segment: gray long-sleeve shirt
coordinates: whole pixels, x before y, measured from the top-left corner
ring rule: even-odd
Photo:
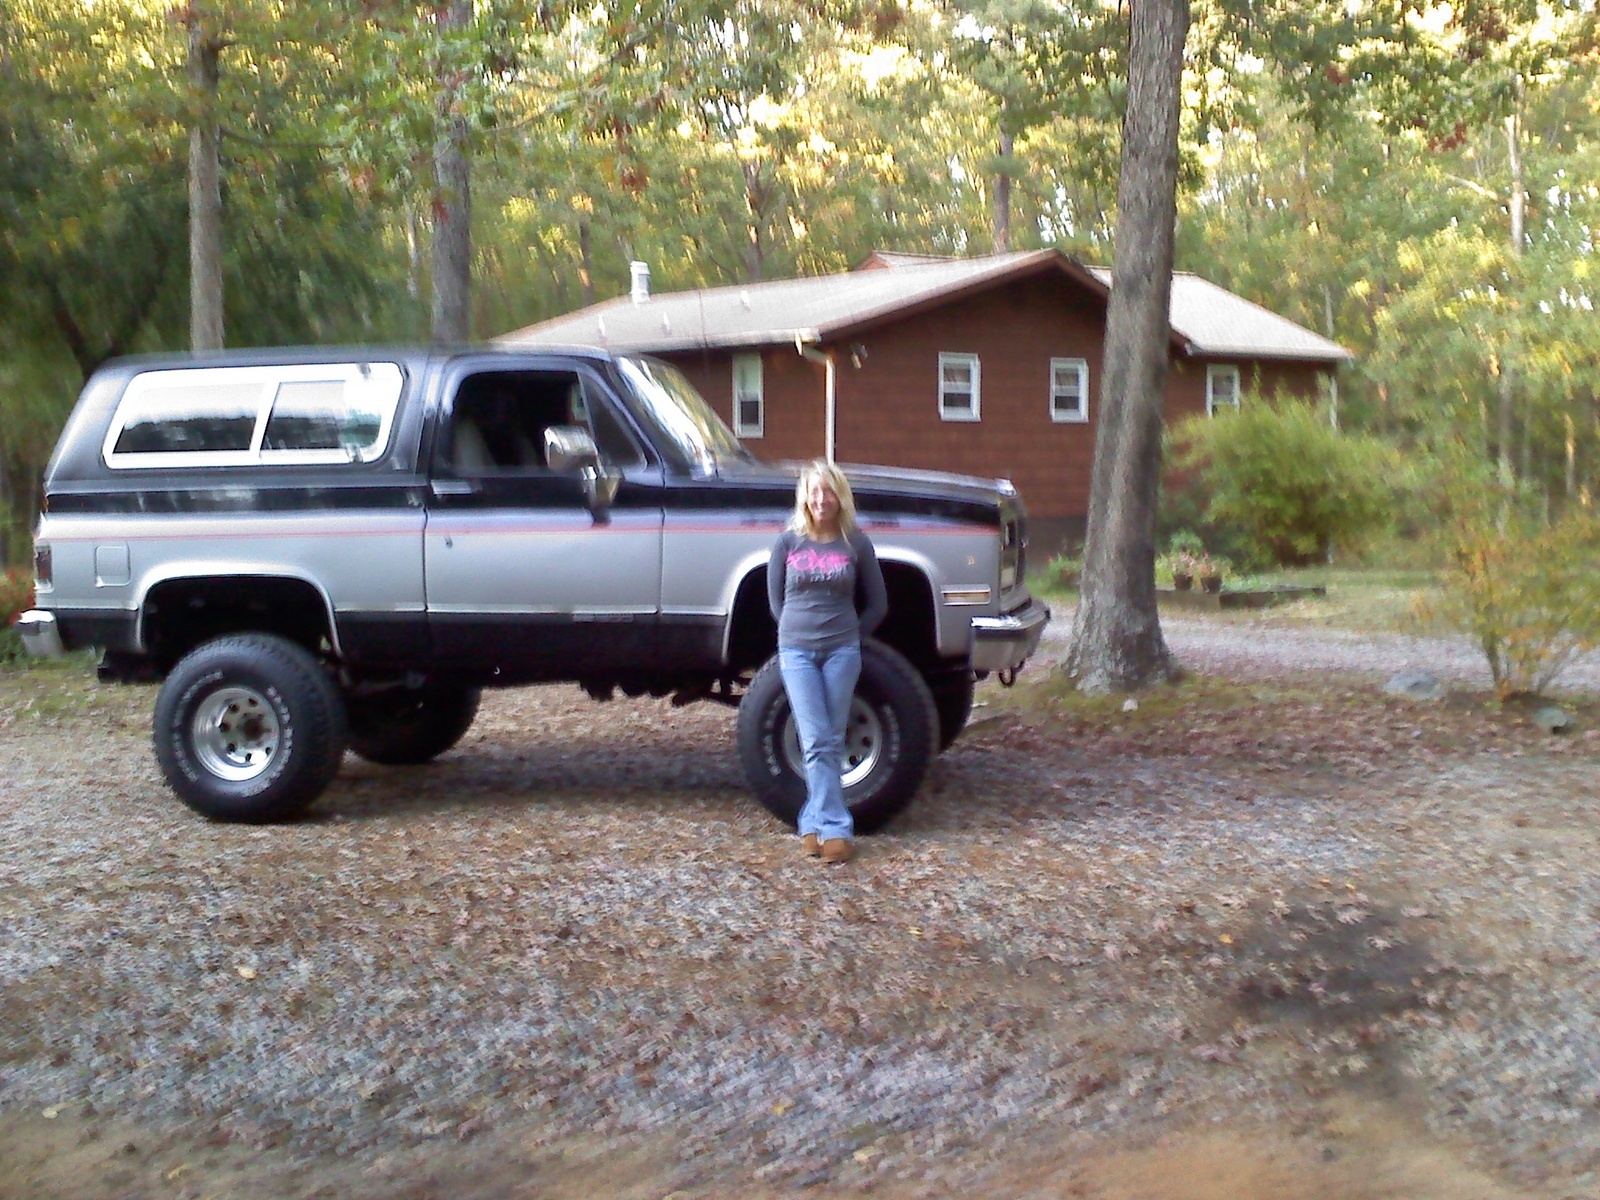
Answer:
[[[888,612],[888,601],[883,576],[870,539],[859,529],[835,541],[819,542],[787,529],[774,543],[767,574],[769,605],[778,626],[779,647],[812,650],[831,650],[873,633]]]

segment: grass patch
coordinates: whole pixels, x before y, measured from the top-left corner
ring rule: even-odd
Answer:
[[[1263,583],[1322,586],[1326,589],[1325,597],[1308,597],[1249,614],[1255,620],[1286,625],[1316,624],[1358,631],[1414,633],[1425,632],[1416,616],[1417,599],[1437,594],[1437,575],[1432,571],[1416,569],[1356,568],[1324,566],[1279,572],[1262,578]]]
[[[1323,586],[1327,595],[1293,600],[1267,608],[1210,612],[1195,610],[1169,614],[1168,619],[1229,621],[1286,626],[1317,625],[1365,632],[1438,633],[1416,617],[1417,599],[1438,596],[1437,573],[1424,569],[1352,568],[1324,566],[1226,578],[1225,591],[1259,590],[1277,585]],[[1066,588],[1034,589],[1035,594],[1051,606],[1055,620],[1069,619],[1078,601],[1078,591]]]
[[[1162,726],[1180,720],[1267,705],[1290,707],[1299,705],[1362,704],[1362,698],[1341,689],[1331,690],[1317,680],[1272,682],[1237,682],[1214,676],[1187,673],[1176,681],[1155,685],[1132,694],[1087,695],[1075,689],[1071,680],[1057,669],[1031,674],[1024,673],[1013,688],[1003,688],[991,681],[982,686],[978,696],[987,714],[1012,717],[1030,723],[1063,721],[1077,727],[1098,730],[1120,729],[1132,731]],[[1133,709],[1124,707],[1130,699],[1137,703]]]
[[[65,655],[57,659],[32,659],[0,668],[0,726],[31,721],[68,719],[92,713],[131,714],[146,704],[146,688],[101,684],[96,677],[97,653],[90,651]]]

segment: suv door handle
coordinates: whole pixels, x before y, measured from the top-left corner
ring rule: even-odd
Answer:
[[[454,495],[468,495],[474,493],[477,489],[473,483],[464,480],[444,479],[436,479],[431,481],[430,487],[433,495],[439,497]]]

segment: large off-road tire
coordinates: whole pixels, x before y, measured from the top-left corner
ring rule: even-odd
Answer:
[[[896,650],[870,639],[863,644],[862,667],[846,737],[844,798],[853,815],[857,834],[876,832],[910,803],[938,749],[938,720],[933,698],[921,676]],[[806,792],[798,739],[775,656],[757,673],[740,704],[737,726],[738,751],[748,782],[763,806],[790,826],[796,825]]]
[[[317,659],[303,647],[280,636],[250,633],[225,636],[201,644],[176,664],[161,687],[154,713],[154,747],[169,785],[187,805],[213,820],[258,823],[281,821],[297,816],[317,799],[338,770],[345,743],[345,709],[339,690]]]
[[[415,765],[426,763],[455,746],[471,727],[480,703],[480,689],[432,683],[420,689],[398,689],[368,697],[348,698],[349,748],[365,760],[384,765]]]
[[[939,748],[941,752],[949,748],[964,729],[970,717],[974,701],[976,682],[969,669],[948,673],[929,682],[937,712],[939,729]]]

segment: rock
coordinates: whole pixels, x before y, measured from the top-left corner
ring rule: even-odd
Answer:
[[[1548,734],[1558,734],[1571,728],[1574,720],[1565,710],[1556,706],[1547,706],[1537,711],[1532,718],[1534,724]]]
[[[1392,676],[1384,685],[1384,691],[1390,694],[1404,696],[1411,699],[1426,701],[1436,701],[1442,699],[1445,694],[1444,684],[1428,671],[1419,669],[1406,669]]]

